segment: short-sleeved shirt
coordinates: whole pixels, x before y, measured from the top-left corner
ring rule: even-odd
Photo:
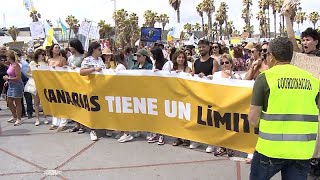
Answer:
[[[116,68],[115,69],[116,72],[124,70],[126,70],[126,67],[122,64],[118,64]]]
[[[73,55],[69,57],[68,60],[68,66],[75,67],[81,67],[82,62],[84,58],[84,55],[77,56]]]
[[[43,61],[39,61],[38,63],[34,61],[31,61],[29,64],[29,66],[38,66],[36,65],[44,66],[48,66],[48,63],[47,63]]]
[[[88,57],[87,57],[83,60],[81,64],[81,68],[99,68],[106,69],[106,67],[103,61],[99,56],[98,59],[93,58],[95,57],[90,56]]]

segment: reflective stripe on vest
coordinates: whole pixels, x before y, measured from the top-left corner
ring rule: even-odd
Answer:
[[[292,114],[267,114],[263,112],[262,111],[261,118],[268,121],[293,121],[310,122],[318,122],[318,116],[316,115],[310,115]]]
[[[259,137],[266,140],[277,141],[312,141],[316,140],[317,134],[274,134],[264,133],[260,131],[259,132]]]

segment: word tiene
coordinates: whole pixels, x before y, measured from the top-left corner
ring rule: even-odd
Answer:
[[[88,95],[85,95],[74,92],[70,92],[72,93],[62,90],[55,89],[57,90],[51,89],[44,89],[44,94],[47,100],[51,103],[61,103],[74,105],[87,110],[87,111],[91,111],[95,112],[100,110],[100,104],[96,101],[98,101],[98,96],[92,96],[88,97]]]

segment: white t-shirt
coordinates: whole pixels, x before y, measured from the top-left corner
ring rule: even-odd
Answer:
[[[225,77],[222,77],[222,72],[224,71],[217,71],[219,72],[215,72],[213,75],[213,79],[221,79]],[[233,74],[235,78],[230,77],[226,79],[235,79],[241,77],[240,75],[235,73],[232,71],[232,75]]]
[[[173,65],[172,61],[168,60],[164,65],[162,68],[163,71],[171,71],[173,69]]]
[[[95,57],[90,56],[86,58],[82,61],[81,66],[81,68],[99,68],[106,69],[106,67],[103,61],[99,56],[98,59],[93,58]]]
[[[122,64],[118,64],[116,68],[115,69],[116,72],[124,70],[126,70],[126,67]]]

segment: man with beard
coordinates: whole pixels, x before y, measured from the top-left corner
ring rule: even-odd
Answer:
[[[209,53],[210,51],[209,41],[205,40],[200,40],[198,44],[199,51],[200,55],[200,58],[195,61],[193,65],[193,66],[192,74],[198,74],[201,78],[204,76],[212,75],[216,72],[218,71],[219,65],[217,61],[210,57]]]
[[[201,78],[205,76],[212,75],[216,72],[218,71],[219,67],[218,61],[213,59],[209,54],[210,50],[210,45],[209,41],[205,40],[200,40],[198,44],[199,52],[200,54],[200,58],[196,60],[193,64],[192,73],[191,72],[192,75],[197,74]],[[189,147],[190,149],[194,149],[200,146],[201,146],[201,144],[196,142],[192,142]],[[212,153],[214,151],[214,147],[209,145],[206,149],[207,154],[208,153]]]
[[[303,49],[303,53],[308,54],[314,55],[320,57],[320,49],[319,51],[320,43],[320,35],[317,31],[317,30],[311,28],[307,28],[301,35]],[[295,34],[293,28],[292,22],[290,18],[290,17],[292,10],[288,8],[284,14],[286,21],[286,23],[287,33],[290,40],[293,43],[294,47],[294,51],[297,52],[301,52],[301,50],[299,47],[295,38]]]

